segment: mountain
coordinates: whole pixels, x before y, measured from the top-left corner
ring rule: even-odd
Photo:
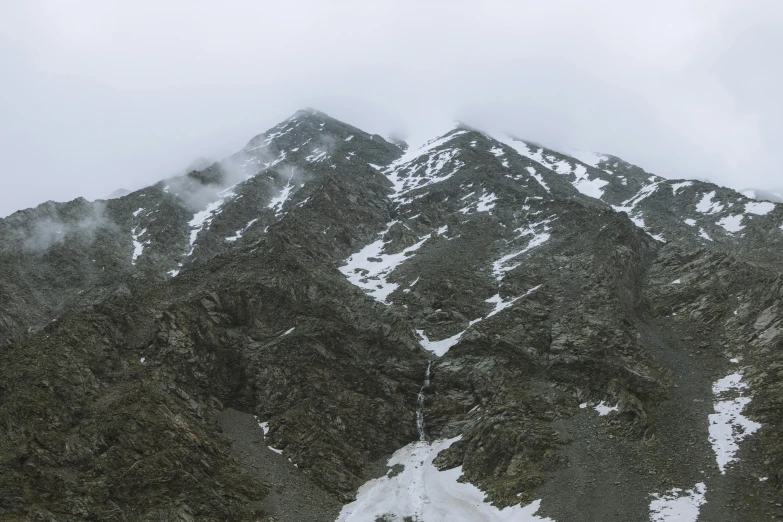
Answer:
[[[2,520],[285,521],[695,521],[776,520],[783,516],[783,409],[783,257],[783,206],[698,180],[666,180],[612,155],[558,152],[512,136],[494,136],[460,124],[418,148],[370,134],[309,108],[250,140],[241,152],[107,202],[46,203],[0,220],[0,509]]]

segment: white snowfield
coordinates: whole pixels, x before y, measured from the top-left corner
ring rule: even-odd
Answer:
[[[664,495],[653,494],[654,500],[651,501],[649,508],[651,522],[696,522],[699,515],[700,507],[706,503],[705,495],[706,491],[706,487],[704,483],[697,483],[693,489],[685,490],[678,488],[674,488]]]
[[[747,388],[746,384],[741,382],[743,376],[739,373],[734,373],[716,381],[713,385],[712,391],[718,400],[714,405],[714,413],[709,415],[709,440],[716,456],[717,464],[722,474],[725,474],[727,465],[738,460],[735,455],[739,448],[738,444],[746,437],[752,434],[761,428],[761,424],[753,421],[742,415],[743,409],[752,399],[743,395],[743,390]],[[737,396],[733,398],[726,397],[730,394]]]
[[[526,506],[511,506],[501,510],[485,502],[485,494],[472,484],[457,482],[462,473],[461,467],[440,472],[432,463],[436,456],[461,438],[457,437],[451,439],[412,443],[397,451],[388,462],[387,466],[404,465],[400,473],[392,477],[388,475],[368,482],[359,489],[356,501],[344,506],[336,522],[374,522],[381,517],[384,522],[404,522],[406,518],[419,522],[554,522],[552,518],[536,516],[540,503],[539,499]]]

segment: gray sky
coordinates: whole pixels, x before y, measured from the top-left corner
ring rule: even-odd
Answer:
[[[779,188],[783,186],[783,3],[776,0],[642,1],[577,0],[309,1],[71,1],[0,0],[0,155],[3,159],[0,216],[48,200],[103,197],[120,187],[134,189],[182,171],[196,157],[218,158],[241,148],[252,137],[308,105],[372,132],[405,134],[414,142],[439,131],[454,118],[491,130],[504,130],[558,148],[577,148],[613,153],[665,177],[705,177],[731,187]]]

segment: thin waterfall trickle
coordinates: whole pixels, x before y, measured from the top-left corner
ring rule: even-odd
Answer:
[[[417,405],[416,416],[417,428],[419,435],[419,441],[426,441],[423,409],[425,400],[424,389],[430,385],[430,375],[431,361],[429,361],[426,371],[424,383],[417,397]]]

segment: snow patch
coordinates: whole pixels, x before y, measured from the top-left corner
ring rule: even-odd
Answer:
[[[740,231],[745,227],[741,225],[743,218],[743,214],[734,215],[725,217],[720,220],[716,223],[730,233],[735,233]]]
[[[415,244],[396,254],[382,254],[386,244],[384,238],[393,224],[398,223],[394,220],[385,231],[380,234],[381,238],[370,244],[348,258],[339,270],[348,278],[351,283],[363,289],[375,299],[388,305],[387,298],[399,285],[395,283],[389,283],[387,279],[391,273],[430,238],[429,234],[424,236]]]
[[[266,208],[273,209],[277,217],[281,214],[283,205],[289,198],[295,186],[291,183],[291,179],[289,179],[286,184],[278,195],[270,201]]]
[[[598,412],[599,416],[604,416],[608,415],[611,411],[619,411],[619,404],[612,407],[610,407],[603,402],[602,400],[599,404],[594,407],[595,411]]]
[[[768,202],[750,202],[745,204],[745,212],[757,215],[764,215],[768,214],[775,209],[775,204]]]
[[[479,199],[476,207],[476,211],[481,212],[488,212],[495,207],[495,201],[499,198],[493,193],[484,193]]]
[[[604,186],[608,185],[608,181],[599,178],[589,179],[586,167],[580,164],[576,166],[573,173],[577,178],[571,183],[578,191],[587,196],[599,199],[603,196]]]
[[[395,452],[386,465],[390,467],[401,467],[401,471],[394,476],[390,473],[383,477],[369,481],[358,489],[356,500],[344,506],[336,522],[366,522],[382,519],[389,522],[402,522],[407,519],[431,522],[554,522],[551,518],[535,516],[540,506],[540,499],[526,506],[510,506],[501,510],[485,502],[485,494],[472,484],[458,481],[462,474],[462,466],[441,472],[432,464],[435,457],[462,437],[430,442],[419,441],[410,444]]]
[[[715,197],[716,193],[715,191],[711,191],[711,192],[704,194],[701,200],[696,204],[696,210],[701,213],[710,214],[714,214],[719,212],[723,209],[723,205],[719,202],[714,202],[711,200]]]
[[[132,231],[132,240],[134,249],[132,253],[131,260],[132,264],[135,265],[137,260],[142,254],[145,246],[149,245],[151,240],[141,241],[141,237],[146,234],[147,230],[148,229],[144,228],[140,232],[136,226]],[[137,213],[133,214],[137,216]]]
[[[256,421],[263,432],[263,437],[266,441],[266,437],[269,431],[268,422],[260,422],[257,416],[254,416]],[[277,449],[271,446],[267,445],[267,448],[278,454],[282,454],[284,450]]]
[[[706,503],[705,495],[707,486],[703,483],[697,483],[693,489],[685,490],[678,488],[674,488],[663,495],[653,494],[654,500],[651,501],[649,508],[651,522],[696,522],[698,518],[700,507]]]
[[[186,256],[190,256],[195,249],[195,243],[199,233],[205,228],[207,228],[215,217],[222,211],[222,207],[224,203],[235,196],[232,186],[218,194],[219,199],[208,204],[205,209],[195,214],[188,224],[190,229],[189,250]]]
[[[679,190],[681,189],[692,185],[692,181],[685,181],[687,182],[676,183],[671,185],[672,190],[674,195],[676,195]]]
[[[747,384],[741,382],[743,376],[739,373],[733,373],[715,382],[711,389],[718,400],[714,405],[714,413],[709,415],[709,440],[716,456],[716,460],[721,473],[725,474],[727,465],[738,460],[735,456],[741,441],[761,428],[762,425],[743,416],[742,412],[746,405],[750,403],[752,398],[743,395],[743,390],[747,389]]]
[[[393,184],[393,190],[392,199],[399,200],[405,193],[444,181],[454,175],[464,164],[455,158],[459,155],[459,150],[455,148],[441,148],[455,138],[468,132],[464,130],[457,130],[435,139],[429,141],[419,148],[414,150],[410,149],[386,168],[374,166],[383,172]],[[452,168],[448,171],[443,171],[448,164]],[[419,173],[423,169],[422,176],[413,176]]]
[[[476,324],[497,314],[503,310],[509,307],[518,300],[528,296],[540,288],[543,285],[539,284],[518,297],[511,298],[504,300],[497,294],[484,301],[494,305],[492,310],[487,316],[472,320],[469,323],[468,328],[448,338],[438,341],[431,341],[425,334],[423,330],[416,330],[416,332],[421,338],[420,343],[424,349],[429,351],[438,356],[442,356],[452,347],[458,343],[464,333],[471,327]]]

